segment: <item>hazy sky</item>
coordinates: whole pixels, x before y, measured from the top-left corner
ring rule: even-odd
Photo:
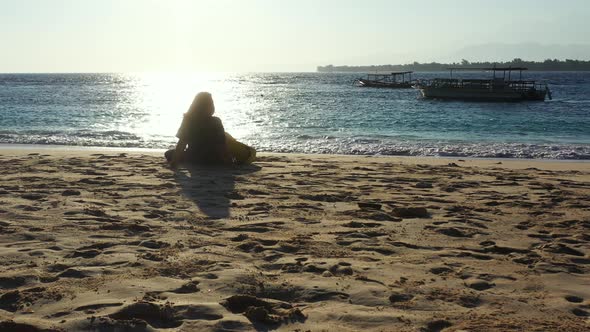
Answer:
[[[186,70],[209,71],[314,71],[317,65],[336,64],[381,64],[420,61],[500,60],[516,57],[542,59],[549,57],[572,57],[590,59],[590,0],[422,0],[418,1],[374,0],[99,0],[0,0],[0,72],[116,72]]]

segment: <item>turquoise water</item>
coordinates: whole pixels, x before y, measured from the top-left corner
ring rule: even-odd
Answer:
[[[417,90],[395,90],[360,88],[351,83],[359,74],[303,73],[203,74],[0,74],[0,143],[47,144],[120,147],[167,148],[175,143],[174,135],[195,93],[202,90],[212,92],[216,103],[216,113],[222,120],[228,133],[262,151],[319,153],[526,158],[590,159],[590,73],[534,72],[525,74],[527,78],[548,81],[554,100],[543,102],[501,103],[452,102],[420,99]],[[416,73],[417,78],[447,77],[447,73]]]

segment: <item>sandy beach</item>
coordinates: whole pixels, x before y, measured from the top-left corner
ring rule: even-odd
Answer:
[[[269,331],[590,331],[590,163],[519,160],[490,160],[278,154],[262,154],[254,165],[222,169],[198,167],[169,170],[159,152],[136,152],[53,149],[4,149],[0,149],[0,331]]]

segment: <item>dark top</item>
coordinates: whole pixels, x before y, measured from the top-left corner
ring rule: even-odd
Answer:
[[[197,162],[208,163],[222,163],[220,150],[224,148],[225,142],[225,131],[220,119],[216,117],[204,117],[196,115],[185,115],[176,136],[180,139],[188,143],[188,147],[186,151],[186,156],[188,160]]]

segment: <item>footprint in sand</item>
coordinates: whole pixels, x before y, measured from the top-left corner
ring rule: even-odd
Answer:
[[[34,212],[42,210],[42,208],[30,205],[15,205],[14,208],[25,211],[30,212]]]
[[[86,278],[90,276],[87,272],[78,269],[72,268],[68,268],[68,269],[58,275],[58,277],[63,278],[78,278],[76,279]]]
[[[43,298],[47,298],[46,287],[34,287],[29,289],[19,290],[15,290],[4,293],[0,298],[0,309],[7,311],[14,312]],[[61,299],[60,295],[57,296],[53,295],[57,300]]]
[[[264,248],[259,242],[255,241],[250,241],[242,243],[236,247],[242,251],[245,252],[254,252],[256,253],[264,251]]]
[[[0,277],[0,289],[8,289],[17,288],[25,285],[29,283],[33,283],[38,281],[38,277],[33,275],[21,275],[17,276],[5,277]]]
[[[0,321],[0,331],[41,331],[56,332],[60,330],[48,329],[44,329],[40,327],[33,325],[25,323],[21,323],[15,322],[11,320],[6,320],[8,321]]]
[[[481,299],[477,296],[469,295],[464,295],[459,297],[458,302],[460,305],[466,308],[473,308],[478,307],[482,303]]]
[[[589,317],[590,315],[590,313],[588,311],[578,308],[576,308],[572,310],[572,312],[573,314],[579,317]]]
[[[117,302],[113,303],[103,303],[91,304],[80,306],[72,310],[77,311],[83,311],[87,313],[94,313],[95,311],[103,308],[120,306],[124,304],[121,302]]]
[[[484,280],[472,280],[466,282],[466,286],[473,289],[480,291],[486,290],[494,287],[496,285],[494,284]]]
[[[77,196],[81,195],[81,192],[78,190],[71,189],[67,189],[63,191],[61,195],[64,196]]]
[[[460,229],[453,227],[443,228],[441,227],[434,230],[438,233],[452,237],[471,237],[471,236]]]
[[[453,269],[446,267],[434,267],[430,269],[429,272],[438,275],[446,275],[454,271]]]
[[[319,274],[323,274],[327,269],[317,265],[322,265],[321,263],[317,264],[308,263],[310,264],[305,264],[302,271],[305,272]]]
[[[395,292],[389,296],[389,301],[392,303],[406,302],[411,300],[415,297],[413,295],[405,293]]]
[[[253,323],[264,324],[274,326],[279,326],[282,322],[293,321],[305,321],[307,317],[297,308],[295,308],[289,303],[276,300],[267,300],[248,295],[235,295],[228,298],[220,304],[233,313],[241,313]]]
[[[26,193],[21,195],[21,198],[31,200],[39,200],[43,199],[44,196],[42,194],[34,193]]]
[[[89,250],[84,250],[86,251],[80,250],[75,251],[71,254],[66,256],[66,257],[71,258],[75,258],[79,257],[89,259],[89,258],[93,258],[101,254],[101,251],[95,249],[91,249]]]
[[[433,188],[433,187],[432,183],[428,182],[418,182],[413,186],[416,188],[424,189]]]
[[[191,281],[187,283],[176,289],[171,291],[171,292],[179,294],[186,294],[199,292],[200,290],[198,286],[199,282],[197,281]]]
[[[445,320],[437,320],[428,323],[425,329],[422,330],[425,332],[439,332],[453,325],[449,322]]]
[[[426,208],[424,207],[397,207],[393,209],[392,214],[397,217],[402,218],[430,218],[430,214]]]
[[[159,262],[157,261],[162,261],[166,258],[164,256],[153,253],[151,252],[147,252],[149,253],[145,253],[139,256],[140,257],[147,260],[154,261]]]
[[[135,319],[144,321],[153,327],[158,328],[175,328],[180,326],[183,322],[176,314],[172,307],[169,305],[160,305],[149,302],[138,302],[127,306],[112,314],[108,317],[118,320],[131,320]]]
[[[339,262],[339,263],[330,267],[329,270],[330,273],[335,276],[348,276],[353,274],[353,270],[350,263],[344,262]]]
[[[569,296],[565,296],[566,301],[573,303],[582,303],[584,299],[580,297],[572,295],[567,295]]]
[[[351,221],[347,223],[342,225],[343,227],[354,228],[371,228],[380,227],[384,225],[382,223],[372,222],[365,222],[355,221]]]
[[[138,245],[144,247],[151,249],[157,249],[166,248],[170,246],[170,244],[162,241],[152,240],[144,240],[140,242],[139,241]]]

